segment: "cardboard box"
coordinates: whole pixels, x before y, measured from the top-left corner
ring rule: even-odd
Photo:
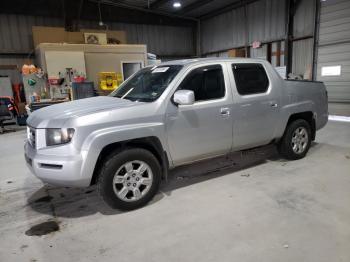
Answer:
[[[79,44],[83,44],[85,43],[84,38],[84,36],[82,32],[66,32],[66,41],[67,39],[66,43]]]
[[[66,36],[66,32],[64,28],[58,27],[48,27],[38,26],[34,26],[32,27],[33,39],[34,47],[35,47],[41,43],[58,43],[65,42]]]
[[[33,26],[32,29],[33,37],[33,41],[34,47],[38,46],[41,43],[60,43],[81,44],[85,44],[84,33],[100,33],[107,34],[107,43],[116,44],[126,44],[127,42],[126,35],[126,31],[111,31],[88,29],[83,29],[78,32],[71,32],[65,31],[64,27],[53,27],[37,26]]]
[[[243,48],[239,48],[241,49],[232,49],[228,51],[228,57],[245,57],[245,49]]]

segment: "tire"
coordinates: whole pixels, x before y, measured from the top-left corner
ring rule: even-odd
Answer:
[[[303,158],[307,153],[310,147],[311,141],[311,129],[310,124],[306,121],[302,119],[297,119],[290,123],[289,123],[281,140],[278,145],[278,150],[281,155],[285,158],[289,160],[297,160]]]
[[[112,153],[104,162],[100,171],[98,179],[97,187],[100,197],[111,207],[115,209],[126,210],[131,210],[139,208],[147,204],[154,196],[158,191],[161,180],[161,168],[159,162],[153,154],[147,150],[139,148],[126,148]]]

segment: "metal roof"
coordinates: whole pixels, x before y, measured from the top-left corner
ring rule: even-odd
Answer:
[[[11,14],[21,14],[37,16],[58,17],[62,17],[68,21],[75,20],[85,19],[92,20],[99,20],[101,12],[101,17],[104,21],[108,21],[149,24],[168,24],[176,25],[176,23],[181,24],[198,21],[197,19],[205,17],[225,11],[256,0],[80,0],[74,1],[64,0],[60,1],[54,0],[40,0],[29,2],[26,0],[10,0],[12,1],[3,0],[0,13]],[[177,8],[172,5],[176,2],[180,2],[181,7]]]
[[[168,14],[175,15],[184,16],[194,18],[198,18],[204,15],[208,15],[213,11],[219,10],[235,3],[240,2],[245,2],[240,0],[110,0],[115,4],[121,4],[132,7],[142,8],[148,10],[160,11]],[[176,8],[172,5],[176,2],[180,2],[181,6],[180,8]]]

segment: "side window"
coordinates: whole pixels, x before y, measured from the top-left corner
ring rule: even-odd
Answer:
[[[195,96],[195,101],[201,101],[206,100],[217,99],[221,98],[225,96],[225,85],[223,73],[221,65],[213,65],[197,68],[190,72],[179,86],[179,89],[192,90]]]
[[[249,95],[254,94],[265,93],[269,86],[269,81],[264,68],[261,64],[232,64],[232,68],[236,84],[237,90],[240,95]]]

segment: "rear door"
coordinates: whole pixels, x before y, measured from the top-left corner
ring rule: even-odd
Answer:
[[[274,137],[275,130],[277,126],[280,102],[279,97],[280,87],[274,85],[266,70],[265,66],[261,63],[231,63],[231,74],[232,78],[234,103],[233,112],[233,145],[234,149],[242,149],[261,145],[269,143]]]
[[[166,125],[170,152],[174,165],[184,164],[188,162],[227,153],[231,150],[232,142],[232,119],[231,115],[232,105],[232,93],[229,86],[229,82],[226,64],[219,63],[197,66],[189,71],[181,82],[177,89],[193,90],[195,97],[195,103],[192,105],[180,105],[178,106],[171,102],[169,102],[167,113]]]

